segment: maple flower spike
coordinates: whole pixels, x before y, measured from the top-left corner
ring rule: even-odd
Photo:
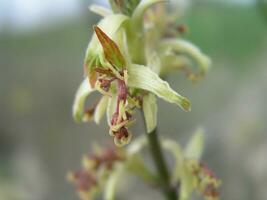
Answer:
[[[98,26],[94,26],[95,33],[91,42],[90,41],[88,52],[94,52],[92,48],[100,48],[95,46],[101,44],[102,50],[98,56],[88,53],[85,64],[86,77],[87,76],[77,91],[73,107],[73,114],[76,121],[87,121],[93,118],[98,124],[106,110],[108,122],[110,129],[109,134],[114,137],[114,143],[118,146],[122,146],[130,142],[132,135],[128,128],[134,120],[132,115],[136,107],[142,107],[144,114],[148,133],[152,132],[156,126],[156,115],[157,109],[155,95],[171,103],[176,104],[186,111],[190,111],[190,103],[188,99],[180,95],[170,88],[169,84],[161,79],[158,74],[154,72],[148,67],[131,63],[128,57],[127,49],[122,49],[127,53],[122,53],[118,45]],[[95,90],[99,91],[103,95],[100,100],[91,108],[84,112],[84,105],[87,97]],[[111,18],[104,18],[100,23]],[[96,36],[99,42],[95,42]],[[90,46],[91,43],[95,44]],[[149,96],[151,98],[145,98]]]

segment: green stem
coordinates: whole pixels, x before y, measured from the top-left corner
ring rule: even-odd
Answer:
[[[167,200],[178,200],[178,196],[175,188],[173,186],[172,188],[170,177],[166,163],[166,162],[163,155],[162,149],[157,133],[157,129],[156,129],[151,133],[147,134],[148,139],[150,148],[151,155],[153,159],[157,169],[159,178],[160,178],[160,182],[162,187],[162,191],[164,194]]]

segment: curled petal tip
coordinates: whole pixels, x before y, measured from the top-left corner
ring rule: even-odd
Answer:
[[[184,97],[181,102],[181,107],[187,112],[191,111],[191,105],[190,101],[186,98]]]
[[[116,146],[121,147],[125,146],[125,145],[129,144],[132,138],[132,134],[130,133],[128,133],[128,134],[120,138],[121,137],[116,137],[115,135],[114,140],[114,142]]]

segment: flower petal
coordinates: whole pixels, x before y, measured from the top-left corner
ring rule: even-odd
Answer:
[[[163,47],[167,48],[166,49],[174,51],[178,53],[190,55],[188,56],[192,58],[192,59],[196,61],[200,68],[201,72],[201,73],[205,74],[207,72],[211,65],[211,61],[208,56],[201,52],[201,50],[193,44],[188,41],[180,39],[168,39],[163,41],[162,43]]]
[[[105,57],[109,63],[113,66],[120,68],[124,68],[126,64],[126,62],[119,48],[115,42],[105,33],[97,26],[95,26],[94,29],[97,36],[102,46],[104,53]]]
[[[185,152],[185,157],[189,159],[199,160],[202,154],[204,145],[204,130],[202,128],[198,128],[200,129],[197,129],[195,133],[194,133],[186,147]]]
[[[144,96],[143,101],[143,109],[144,115],[147,131],[147,133],[151,133],[156,127],[157,123],[157,111],[158,109],[157,104],[157,100],[154,94],[150,93],[148,95]]]
[[[107,96],[103,96],[97,105],[95,110],[94,117],[94,121],[95,121],[97,125],[98,123],[99,125],[100,121],[105,113],[108,103],[109,97]]]
[[[133,27],[141,27],[142,25],[145,12],[145,11],[153,5],[157,3],[163,2],[167,2],[167,0],[142,0],[138,5],[133,13],[132,18]]]
[[[171,103],[174,103],[180,106],[183,110],[188,111],[190,111],[191,108],[189,100],[187,98],[180,95],[170,88],[169,84],[165,81],[164,81],[155,73],[149,68],[145,66],[133,64],[128,70],[129,77],[128,80],[128,86],[131,87],[143,89],[151,92],[155,94],[159,97]]]
[[[175,166],[171,178],[172,176],[172,181],[175,182],[180,178],[182,173],[182,169],[184,157],[183,152],[179,144],[175,141],[167,139],[164,139],[161,141],[163,149],[171,153],[175,160]]]
[[[110,127],[111,123],[112,115],[114,114],[116,109],[117,103],[117,96],[113,94],[112,97],[109,98],[108,103],[107,109],[106,112],[107,117],[107,121]]]
[[[91,93],[96,90],[92,88],[91,89],[88,78],[85,78],[81,84],[80,85],[76,93],[73,105],[72,111],[74,119],[78,122],[81,122],[83,117],[84,110],[84,106],[86,98],[88,97],[90,93]]]

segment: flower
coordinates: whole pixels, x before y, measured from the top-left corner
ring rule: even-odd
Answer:
[[[144,96],[149,95],[144,91],[149,91],[170,102],[177,104],[186,111],[190,111],[190,104],[188,100],[171,89],[168,83],[159,78],[160,77],[148,67],[135,64],[127,63],[117,44],[97,26],[95,26],[94,30],[103,48],[104,60],[87,72],[87,77],[81,85],[76,95],[73,110],[74,116],[77,121],[83,120],[86,121],[90,119],[95,115],[95,121],[98,122],[103,115],[103,112],[106,108],[109,116],[108,121],[110,128],[110,133],[114,138],[115,145],[122,146],[128,143],[131,139],[132,135],[128,129],[129,126],[133,121],[132,113],[136,107],[141,107]],[[103,96],[100,101],[91,108],[83,112],[83,106],[88,95],[95,90],[99,91]],[[145,99],[143,106],[145,111],[146,109],[148,114],[150,110],[146,108],[147,103]],[[153,131],[154,127],[150,127],[149,132]],[[93,80],[89,79],[94,76]]]
[[[155,184],[158,180],[154,174],[147,168],[143,159],[139,154],[142,149],[146,146],[146,140],[143,138],[138,138],[126,148],[118,148],[113,145],[105,148],[101,148],[95,145],[92,153],[88,155],[83,156],[82,161],[82,168],[78,170],[69,172],[67,176],[68,180],[73,183],[79,196],[81,200],[91,200],[96,198],[99,194],[103,192],[103,199],[116,199],[115,195],[117,187],[122,183],[122,179],[125,179],[125,172],[130,173],[140,178],[146,182],[150,184]]]
[[[191,138],[185,149],[182,149],[179,144],[171,140],[163,140],[162,142],[163,148],[170,152],[174,157],[176,162],[176,166],[174,167],[173,180],[175,182],[179,181],[180,189],[180,199],[189,199],[193,192],[196,191],[202,195],[206,200],[219,200],[219,193],[218,189],[221,184],[221,182],[209,168],[202,162],[200,160],[203,151],[204,137],[204,131],[198,128]]]
[[[88,156],[84,156],[82,160],[83,168],[77,171],[69,172],[67,176],[68,180],[74,184],[79,195],[81,200],[91,200],[100,193],[107,180],[111,174],[113,169],[114,165],[118,163],[123,163],[125,160],[124,152],[120,151],[115,148],[108,148],[106,149],[101,149],[101,151],[92,154]]]
[[[168,102],[176,104],[185,111],[191,111],[191,106],[189,100],[172,89],[168,83],[159,77],[175,69],[176,64],[185,60],[185,55],[189,55],[190,59],[195,59],[201,68],[200,75],[204,75],[210,63],[208,58],[197,48],[187,41],[167,38],[169,40],[151,34],[157,32],[156,27],[146,28],[150,22],[156,26],[159,22],[152,16],[158,13],[152,11],[143,24],[145,14],[148,8],[157,3],[165,1],[163,0],[153,0],[141,1],[137,0],[125,1],[111,0],[114,13],[104,8],[98,6],[90,7],[96,12],[105,17],[94,28],[94,33],[87,49],[84,62],[84,71],[86,77],[80,86],[76,94],[73,106],[73,115],[76,121],[87,121],[93,119],[98,123],[106,112],[110,135],[114,138],[114,143],[118,146],[123,146],[129,143],[132,137],[132,133],[129,129],[130,125],[135,121],[134,117],[134,113],[137,108],[141,108],[144,114],[148,134],[155,129],[157,122],[157,108],[156,97],[162,98]],[[102,96],[93,106],[87,109],[84,108],[86,100],[91,93],[96,91],[100,92]],[[197,80],[199,76],[190,71],[187,67],[183,65],[180,70],[186,71],[191,80]],[[166,27],[159,26],[160,29],[165,29]],[[159,31],[163,35],[165,31]]]

